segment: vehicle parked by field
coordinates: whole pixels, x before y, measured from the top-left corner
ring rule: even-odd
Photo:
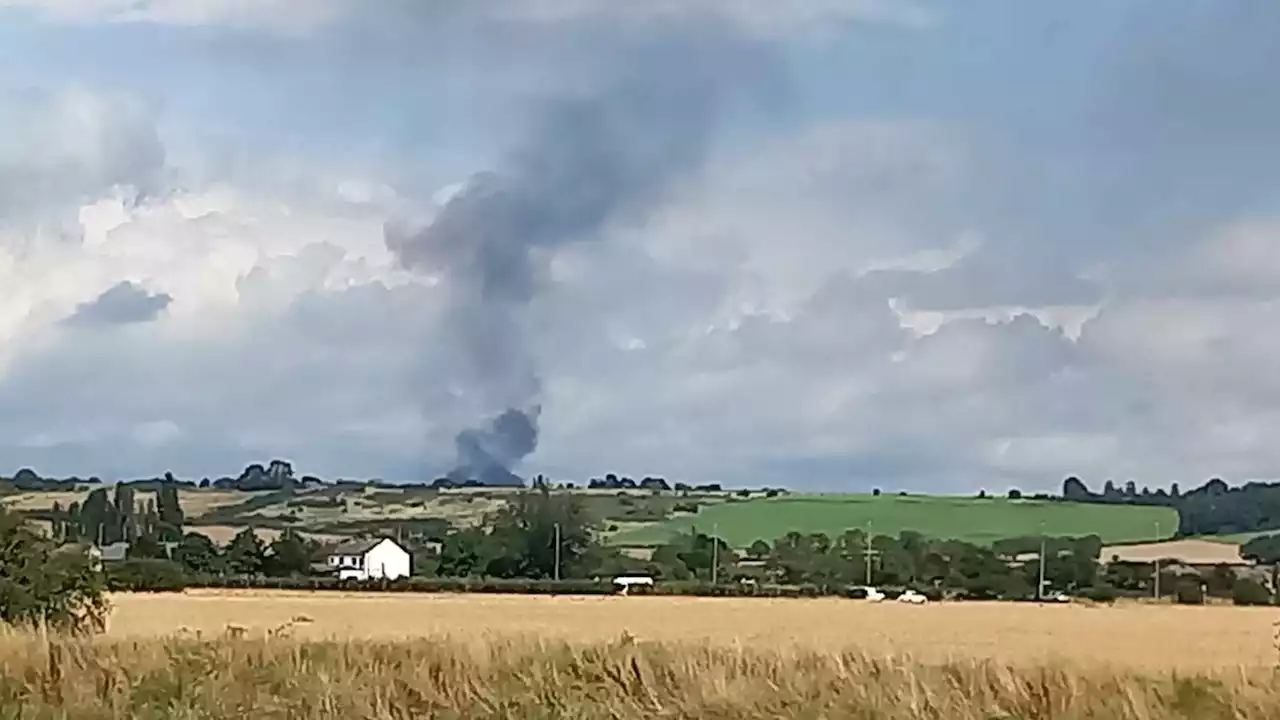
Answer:
[[[911,604],[924,604],[928,602],[928,598],[925,596],[913,590],[908,589],[901,594],[896,601]]]

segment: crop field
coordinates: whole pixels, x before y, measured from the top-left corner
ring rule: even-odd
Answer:
[[[477,720],[652,720],[815,720],[823,718],[946,720],[1270,720],[1280,716],[1272,632],[1275,609],[1125,605],[1106,607],[957,603],[911,606],[832,600],[709,599],[642,597],[449,596],[204,590],[185,594],[116,595],[108,634],[88,640],[14,630],[0,631],[0,706],[3,717],[83,720],[117,718],[288,718],[299,720],[442,718]]]
[[[1099,558],[1106,563],[1116,557],[1123,562],[1146,563],[1168,559],[1174,559],[1182,563],[1208,565],[1219,564],[1238,565],[1246,563],[1241,554],[1241,545],[1205,539],[1183,539],[1171,540],[1155,543],[1144,543],[1103,547]]]
[[[455,720],[816,720],[826,718],[910,720],[1274,720],[1280,707],[1272,671],[1226,673],[1218,675],[1146,675],[1071,666],[1011,667],[994,663],[963,661],[941,665],[847,653],[755,647],[709,647],[617,639],[595,643],[485,640],[313,641],[286,637],[85,641],[29,634],[0,636],[0,703],[5,717],[98,720],[121,718],[194,718],[228,720],[251,717],[314,720],[441,718]]]
[[[1131,604],[1105,607],[993,603],[945,603],[922,606],[875,604],[836,599],[795,600],[664,597],[571,597],[204,590],[175,594],[125,594],[113,596],[108,636],[129,639],[180,633],[214,638],[237,626],[250,638],[284,627],[294,636],[313,639],[365,639],[383,641],[436,637],[468,639],[480,636],[596,643],[613,641],[625,634],[638,640],[731,647],[861,653],[876,657],[905,656],[924,662],[989,660],[1015,666],[1061,663],[1094,667],[1111,665],[1128,670],[1226,670],[1239,667],[1270,667],[1278,661],[1271,624],[1280,619],[1275,609]]]
[[[791,531],[837,535],[851,529],[866,529],[869,523],[876,534],[895,535],[904,530],[917,531],[931,537],[957,539],[983,544],[1003,538],[1044,534],[1055,536],[1099,535],[1107,544],[1160,540],[1173,535],[1177,528],[1177,511],[1167,508],[1086,504],[938,496],[840,495],[800,495],[727,502],[704,507],[696,516],[678,517],[619,533],[611,540],[618,545],[658,545],[677,533],[696,528],[705,533],[714,530],[732,546],[745,547],[759,539],[770,541]]]

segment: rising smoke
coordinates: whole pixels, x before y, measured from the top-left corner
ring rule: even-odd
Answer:
[[[694,43],[681,47],[664,46],[657,62],[631,55],[627,68],[587,92],[550,98],[541,105],[528,134],[504,155],[499,167],[475,175],[444,205],[429,226],[407,233],[388,226],[387,243],[404,267],[439,275],[448,294],[447,327],[476,380],[489,416],[456,435],[457,465],[450,477],[494,484],[521,483],[510,470],[537,448],[541,390],[540,370],[527,341],[526,313],[545,280],[544,269],[551,250],[567,244],[598,239],[612,224],[638,221],[667,195],[673,181],[697,169],[707,157],[717,109],[726,85],[716,68],[723,65],[701,61]]]

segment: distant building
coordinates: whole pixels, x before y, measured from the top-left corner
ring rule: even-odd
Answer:
[[[102,562],[121,562],[127,559],[130,544],[125,541],[118,542],[105,545],[98,549]]]
[[[80,555],[88,559],[90,567],[95,571],[102,571],[102,553],[96,546],[85,543],[72,543],[58,547],[54,552],[59,555]]]
[[[339,579],[347,580],[394,579],[409,576],[411,571],[411,558],[409,552],[388,537],[363,541],[356,541],[340,544],[327,555],[326,569],[330,572],[336,572]]]

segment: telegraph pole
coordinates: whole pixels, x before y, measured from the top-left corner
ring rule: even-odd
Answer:
[[[1154,570],[1154,600],[1159,603],[1160,595],[1160,564],[1158,555],[1153,562]],[[1160,540],[1160,531],[1159,522],[1155,521],[1155,531],[1156,535],[1155,540],[1158,544]]]
[[[713,587],[718,583],[718,546],[719,542],[718,535],[718,524],[713,524],[712,551],[712,557],[711,580]]]
[[[561,578],[561,525],[557,522],[554,526],[554,579],[558,582]]]
[[[865,565],[865,583],[867,587],[872,587],[872,545],[871,541],[872,537],[872,523],[868,520],[866,534]]]
[[[1038,582],[1036,595],[1037,601],[1043,601],[1043,592],[1045,584],[1045,567],[1046,541],[1043,521],[1041,524],[1041,538],[1039,556],[1039,565]]]

